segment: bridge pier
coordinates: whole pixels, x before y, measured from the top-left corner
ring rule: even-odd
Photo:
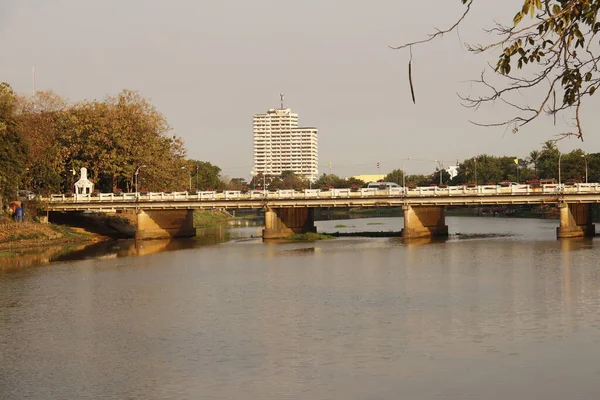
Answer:
[[[288,237],[296,233],[316,232],[316,228],[314,225],[314,209],[306,207],[300,208],[273,208],[267,207],[265,210],[265,227],[263,230],[263,239],[276,239]]]
[[[560,218],[560,225],[557,229],[557,238],[569,238],[591,236],[595,236],[595,226],[592,222],[592,216],[590,212],[590,205],[588,204],[562,202],[559,204]]]
[[[180,237],[191,237],[195,236],[196,232],[194,225],[193,216],[194,210],[142,210],[140,209],[137,214],[137,229],[135,235],[135,240],[160,239]]]
[[[402,238],[407,239],[437,237],[443,237],[448,236],[448,227],[445,223],[445,210],[444,206],[415,206],[403,205],[404,217],[404,228],[402,231]]]

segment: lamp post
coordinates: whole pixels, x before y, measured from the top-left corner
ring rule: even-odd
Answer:
[[[561,182],[561,161],[562,153],[559,153],[558,166],[558,183],[560,186]]]
[[[434,161],[438,164],[439,176],[440,179],[439,182],[440,187],[443,183],[443,164],[441,161],[435,160]]]
[[[200,190],[199,189],[199,166],[200,165],[196,164],[196,191]]]
[[[135,186],[135,192],[138,193],[138,175],[141,168],[146,167],[146,165],[142,165],[138,166],[134,174]]]
[[[405,191],[406,185],[406,171],[405,167],[406,163],[407,160],[411,160],[411,157],[407,157],[409,158],[403,158],[403,168],[402,173],[403,171],[403,178],[402,176],[403,182],[403,191]]]
[[[192,185],[192,179],[191,170],[189,173],[189,190],[191,193]],[[182,166],[181,168],[182,170],[186,170],[188,169],[184,166]]]
[[[587,185],[588,181],[588,172],[587,159],[585,154],[582,154],[581,157],[584,158],[585,166],[585,182]]]

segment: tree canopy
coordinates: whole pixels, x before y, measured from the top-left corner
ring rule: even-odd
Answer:
[[[0,83],[0,196],[9,198],[14,195],[19,188],[20,179],[25,171],[25,165],[27,150],[27,145],[23,139],[16,114],[17,97],[9,84],[4,83]]]
[[[475,82],[483,89],[483,94],[473,94],[461,97],[465,106],[474,108],[499,101],[515,109],[515,115],[509,119],[479,125],[490,126],[508,126],[515,132],[542,115],[552,116],[555,126],[557,115],[563,114],[572,121],[573,129],[557,132],[559,137],[575,136],[583,141],[584,131],[581,113],[582,102],[594,94],[600,86],[600,72],[597,65],[600,60],[600,43],[597,36],[600,29],[600,23],[597,19],[600,6],[600,0],[523,0],[523,6],[516,11],[512,22],[487,27],[486,32],[494,37],[485,44],[466,44],[467,49],[474,53],[496,52],[498,58],[496,63],[490,67],[492,73],[503,78],[499,81],[488,77],[485,70]],[[480,0],[460,0],[465,8],[461,16],[446,29],[439,29],[425,39],[404,44],[392,49],[404,49],[424,44],[456,30],[469,15],[476,3],[484,5]],[[409,65],[409,80],[414,102],[411,65],[412,56]],[[536,99],[534,104],[526,103],[530,99]]]
[[[88,178],[94,182],[96,189],[103,192],[135,190],[136,174],[139,189],[151,191],[182,191],[191,189],[224,188],[220,168],[208,162],[187,159],[183,141],[173,133],[164,116],[147,100],[134,91],[124,90],[115,96],[108,96],[102,100],[84,101],[72,103],[50,91],[38,91],[28,96],[16,94],[8,84],[0,82],[0,195],[10,200],[16,197],[18,189],[26,189],[41,193],[58,193],[72,191],[74,182],[79,178],[79,169],[85,166],[88,170]]]

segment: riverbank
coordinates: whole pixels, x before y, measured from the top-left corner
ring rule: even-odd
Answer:
[[[88,232],[81,229],[58,225],[29,222],[18,223],[10,221],[0,222],[0,253],[8,250],[40,248],[38,247],[65,245],[79,243],[92,243],[102,241],[108,238]]]
[[[80,227],[75,227],[62,224],[47,224],[32,222],[17,223],[7,218],[0,222],[0,253],[4,251],[17,250],[21,252],[36,248],[58,246],[73,244],[90,244],[111,239],[103,233],[99,226],[108,226],[120,225],[129,226],[134,223],[126,214],[117,216],[87,217],[86,221],[94,219],[96,227],[85,223]],[[199,227],[216,226],[225,224],[235,218],[225,211],[195,211],[194,216],[194,226]]]

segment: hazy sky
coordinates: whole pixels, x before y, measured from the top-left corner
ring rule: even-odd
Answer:
[[[319,127],[319,172],[331,172],[343,176],[377,173],[376,162],[380,162],[380,174],[402,166],[402,157],[424,160],[442,159],[446,165],[477,154],[507,155],[523,157],[553,135],[551,123],[536,123],[514,135],[509,131],[478,127],[467,122],[471,119],[491,123],[506,115],[501,109],[487,108],[476,113],[462,107],[455,93],[469,93],[469,79],[478,78],[487,58],[470,55],[459,42],[482,43],[489,39],[480,28],[489,27],[493,20],[511,21],[523,0],[478,0],[459,36],[452,33],[441,40],[413,49],[413,76],[418,104],[412,105],[407,78],[408,52],[390,50],[388,46],[423,38],[436,27],[444,28],[464,11],[459,0],[410,1],[406,0],[224,0],[210,1],[188,0],[0,0],[0,80],[10,83],[19,93],[31,91],[31,68],[35,66],[37,89],[50,89],[71,100],[102,98],[126,88],[136,90],[151,100],[166,117],[175,132],[185,140],[189,157],[215,163],[230,177],[249,177],[252,166],[252,115],[279,106],[279,93],[285,93],[285,104],[299,114],[300,125]],[[600,152],[599,118],[591,115],[594,105],[585,108],[586,141],[565,140],[558,143],[562,152],[580,147],[587,152]],[[410,161],[406,163],[408,173],[429,173],[436,167],[434,161]]]

